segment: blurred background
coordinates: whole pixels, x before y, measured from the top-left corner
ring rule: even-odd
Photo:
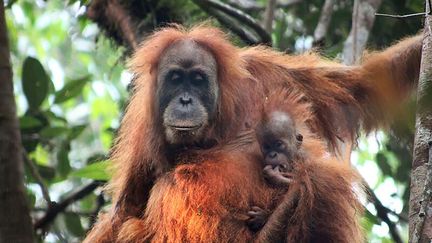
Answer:
[[[405,36],[416,34],[422,29],[422,17],[396,18],[374,15],[374,13],[399,14],[422,13],[424,8],[422,0],[388,0],[370,1],[354,0],[231,0],[220,1],[180,0],[71,0],[67,1],[51,0],[6,0],[6,19],[9,37],[15,94],[22,136],[22,144],[25,149],[25,177],[27,197],[39,242],[80,242],[93,223],[98,212],[110,206],[110,198],[101,191],[104,182],[111,177],[106,168],[110,163],[107,158],[126,103],[129,97],[128,88],[132,75],[125,69],[128,58],[139,42],[155,29],[174,22],[188,26],[205,21],[229,31],[234,42],[239,46],[243,46],[265,43],[280,51],[293,54],[302,53],[313,49],[329,59],[336,59],[350,65],[355,64],[365,49],[380,49]],[[408,204],[412,147],[414,134],[414,101],[406,107],[406,113],[393,124],[390,132],[379,132],[363,136],[359,140],[358,147],[351,158],[373,192],[373,200],[366,203],[368,211],[362,222],[367,234],[368,242],[408,242]]]

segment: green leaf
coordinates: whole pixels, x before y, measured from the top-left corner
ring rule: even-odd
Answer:
[[[369,212],[369,210],[365,210],[365,214],[364,217],[370,222],[376,225],[380,225],[381,222],[380,221],[377,217],[378,216],[376,216]]]
[[[70,233],[77,237],[79,237],[84,235],[85,231],[82,226],[80,218],[77,214],[73,213],[66,213],[64,216],[65,223],[66,227]]]
[[[29,116],[24,116],[19,118],[20,128],[21,129],[25,129],[37,127],[42,126],[42,122],[39,120],[33,117]]]
[[[45,166],[37,164],[37,168],[40,174],[43,178],[47,180],[51,180],[55,178],[55,176],[56,172],[54,168],[47,166]]]
[[[68,128],[64,127],[48,127],[41,130],[40,135],[43,137],[48,138],[52,138],[57,137],[63,134],[66,134],[69,130]]]
[[[49,79],[41,63],[36,59],[32,57],[27,57],[24,62],[23,66],[22,77],[22,84],[24,93],[30,108],[35,110],[38,109],[43,102],[46,98],[48,94],[49,83]]]
[[[57,168],[59,173],[61,177],[65,177],[69,174],[71,170],[69,158],[70,146],[68,143],[63,143],[61,147],[59,152],[57,154]]]
[[[75,126],[71,128],[68,138],[70,140],[76,139],[85,129],[87,125],[77,125],[79,126]]]
[[[45,166],[49,164],[49,158],[50,154],[48,150],[44,148],[45,147],[38,143],[34,151],[30,154],[30,158],[34,160],[38,165],[45,165]]]
[[[87,196],[80,200],[79,201],[79,206],[82,211],[87,211],[94,210],[95,206],[95,203],[97,199],[97,196],[95,194],[91,194]]]
[[[64,125],[68,123],[66,119],[57,115],[51,111],[47,110],[48,111],[43,111],[42,113],[50,122]]]
[[[80,94],[86,83],[90,80],[91,76],[87,75],[79,79],[70,81],[60,90],[55,93],[55,96],[54,103],[58,104],[66,101]]]
[[[106,181],[110,179],[112,177],[111,176],[107,171],[108,166],[112,163],[108,160],[104,161],[98,162],[88,165],[83,168],[78,170],[71,173],[71,176],[83,178],[87,178],[97,180],[102,180]]]

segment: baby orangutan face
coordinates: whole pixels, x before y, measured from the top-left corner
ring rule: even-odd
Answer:
[[[294,122],[286,112],[275,111],[270,114],[268,121],[264,122],[258,132],[258,138],[264,158],[265,165],[271,165],[274,167],[279,166],[288,169],[292,166],[292,160],[298,155],[300,146],[303,139],[302,135],[298,133]]]
[[[291,179],[284,173],[292,171],[295,159],[298,158],[299,150],[302,143],[303,137],[297,130],[294,121],[287,113],[279,111],[275,111],[270,113],[267,120],[258,128],[257,135],[264,158],[264,176],[273,184],[288,184]]]

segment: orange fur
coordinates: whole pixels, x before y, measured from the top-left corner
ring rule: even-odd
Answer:
[[[291,101],[293,114],[317,142],[304,143],[313,162],[302,183],[308,185],[306,194],[301,194],[299,201],[304,200],[307,205],[313,201],[332,202],[335,208],[340,207],[348,212],[346,205],[338,200],[339,196],[348,200],[342,193],[331,195],[333,191],[324,184],[333,185],[333,181],[343,183],[344,188],[333,187],[338,193],[346,190],[347,182],[354,178],[349,170],[337,166],[323,155],[326,150],[337,151],[339,139],[354,143],[360,126],[369,131],[385,123],[391,102],[408,93],[407,87],[412,87],[416,80],[419,66],[421,44],[419,37],[406,40],[383,52],[371,54],[361,66],[347,67],[337,63],[321,59],[315,54],[288,56],[264,47],[258,47],[241,49],[233,46],[221,31],[210,27],[200,26],[187,30],[177,26],[160,30],[150,37],[137,51],[131,61],[131,69],[136,75],[134,91],[124,117],[111,159],[115,163],[114,176],[109,187],[113,194],[113,208],[108,216],[111,220],[100,220],[85,242],[114,242],[118,233],[123,240],[154,238],[163,241],[167,238],[177,240],[185,237],[190,240],[213,239],[217,234],[220,240],[236,237],[248,239],[250,233],[240,226],[241,215],[253,202],[269,207],[273,191],[267,188],[259,175],[260,169],[253,155],[259,150],[255,145],[251,151],[236,149],[227,153],[226,148],[217,153],[217,148],[233,140],[242,130],[255,127],[260,120],[261,108],[265,101],[275,90],[286,89],[293,91],[296,97],[302,97]],[[194,40],[212,53],[217,61],[220,98],[217,115],[206,136],[216,141],[216,148],[212,148],[213,152],[203,151],[205,156],[198,160],[188,160],[179,165],[167,158],[174,152],[168,150],[164,141],[163,131],[154,106],[157,68],[159,60],[165,49],[175,42],[184,39]],[[196,181],[182,177],[181,170],[188,170],[199,175]],[[315,208],[302,207],[300,216]],[[203,217],[197,217],[195,213],[201,206]],[[326,171],[337,178],[327,177]],[[316,214],[331,217],[323,212]],[[173,184],[177,179],[179,184]]]
[[[159,178],[152,190],[146,210],[142,217],[127,220],[120,230],[118,242],[247,242],[255,240],[261,242],[248,228],[245,222],[248,217],[246,213],[253,204],[268,210],[273,210],[284,193],[293,193],[299,199],[290,212],[288,223],[285,227],[288,242],[363,242],[363,237],[358,221],[362,213],[362,208],[353,189],[354,183],[361,184],[357,174],[347,165],[334,160],[325,150],[324,144],[317,139],[303,126],[304,142],[304,151],[308,159],[296,162],[294,182],[288,189],[279,189],[268,187],[262,176],[262,159],[254,137],[247,139],[242,137],[225,146],[215,148],[205,151],[188,151],[185,157],[181,157],[174,171],[167,173]],[[277,97],[285,97],[284,104],[297,104],[290,112],[310,115],[307,104],[298,104],[299,99],[297,95],[282,96],[283,92]],[[243,136],[250,137],[251,133]]]
[[[314,132],[325,139],[328,143],[330,151],[338,151],[338,140],[355,143],[360,128],[367,132],[386,125],[391,115],[401,102],[410,92],[417,82],[420,67],[422,36],[416,36],[402,41],[382,52],[377,52],[366,55],[361,65],[349,67],[338,63],[321,59],[316,53],[308,53],[296,56],[288,56],[265,47],[247,48],[241,52],[241,56],[247,63],[247,69],[256,79],[261,81],[267,90],[273,90],[276,84],[294,89],[303,94],[304,98],[310,102],[314,115],[309,123]]]
[[[289,89],[281,89],[272,92],[264,106],[263,121],[267,120],[267,116],[276,110],[287,113],[293,118],[296,125],[296,132],[303,134],[303,143],[299,149],[301,154],[297,161],[292,161],[294,168],[293,174],[294,180],[285,196],[279,198],[280,204],[269,218],[267,223],[256,238],[256,242],[274,242],[273,238],[280,231],[287,231],[287,242],[364,242],[363,234],[358,220],[364,211],[353,188],[358,186],[359,192],[363,191],[362,183],[357,173],[346,163],[341,163],[326,151],[326,146],[312,133],[307,125],[313,117],[310,103],[305,100],[303,95],[297,91]]]

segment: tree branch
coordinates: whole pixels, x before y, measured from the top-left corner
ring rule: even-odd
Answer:
[[[98,215],[102,208],[105,204],[105,202],[104,193],[102,192],[97,196],[96,201],[96,205],[95,209],[91,213],[89,217],[90,217],[90,220],[89,227],[87,228],[91,229],[96,222],[97,218]]]
[[[65,209],[71,204],[83,198],[93,192],[95,189],[104,184],[104,182],[97,181],[93,181],[79,190],[71,194],[60,202],[61,203],[55,203],[50,207],[48,209],[44,216],[35,222],[34,227],[36,229],[43,229],[47,227],[57,216],[59,213],[64,212]]]
[[[322,8],[318,24],[317,25],[314,32],[314,40],[313,45],[316,46],[323,46],[324,44],[324,39],[327,33],[331,20],[333,13],[334,0],[326,0]]]
[[[28,153],[26,152],[24,148],[22,148],[23,150],[23,155],[24,161],[33,177],[36,181],[36,183],[40,186],[44,200],[46,201],[48,207],[50,207],[52,202],[50,198],[49,192],[45,183],[36,166],[34,162],[28,157]]]
[[[352,20],[352,27],[348,37],[344,44],[343,57],[343,63],[349,65],[356,63],[364,50],[368,39],[369,34],[373,26],[375,18],[375,14],[382,2],[382,0],[355,0],[354,5]]]
[[[403,15],[396,15],[388,14],[376,13],[375,16],[388,17],[401,19],[413,17],[423,17],[427,14],[424,12],[420,13],[416,13]]]
[[[366,183],[364,180],[365,185],[367,185],[366,188],[369,197],[369,201],[373,203],[375,208],[377,211],[377,217],[378,217],[384,222],[388,225],[390,233],[392,238],[395,243],[401,243],[403,242],[394,222],[391,221],[388,216],[388,212],[394,214],[400,218],[402,217],[383,205],[374,192]]]
[[[241,39],[248,45],[256,45],[262,43],[254,35],[245,29],[240,26],[235,22],[231,21],[227,16],[214,9],[210,8],[203,4],[197,3],[201,0],[196,0],[196,4],[200,6],[202,10],[206,12],[210,15],[216,18],[221,24],[225,26],[235,34]]]
[[[195,3],[206,11],[211,9],[215,9],[220,11],[250,28],[257,34],[259,38],[258,43],[271,44],[271,37],[269,33],[253,18],[240,10],[230,6],[224,3],[214,0],[194,0]],[[227,20],[225,20],[223,24],[230,28],[233,23]],[[221,17],[221,15],[218,15],[214,10],[210,14],[215,16],[219,20]],[[235,27],[238,29],[241,27]],[[217,14],[218,16],[213,15]]]
[[[276,0],[268,0],[264,15],[263,25],[265,30],[268,32],[266,33],[271,33],[272,31],[273,22],[274,18],[274,14],[276,5]]]
[[[263,11],[266,7],[260,4],[259,5],[256,1],[244,0],[230,0],[229,3],[234,6],[245,11]],[[279,0],[280,1],[276,1],[276,8],[286,8],[299,3],[303,2],[303,0],[287,0],[283,1]]]

